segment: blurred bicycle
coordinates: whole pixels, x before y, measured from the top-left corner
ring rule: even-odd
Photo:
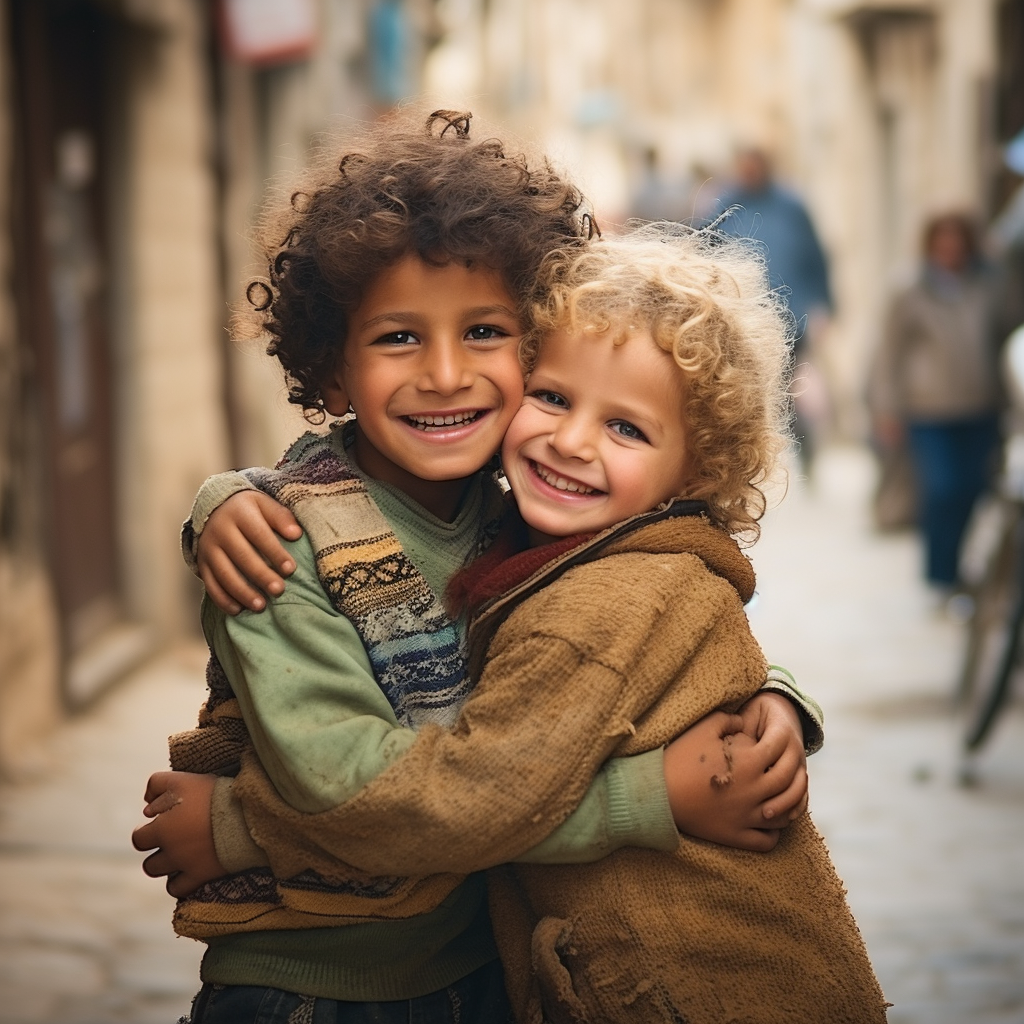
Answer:
[[[976,781],[975,758],[1011,699],[1014,683],[1021,670],[1024,622],[1024,325],[1011,334],[1004,351],[1005,378],[1012,406],[1012,427],[1003,449],[1002,465],[995,496],[986,508],[966,545],[965,561],[974,561],[973,584],[974,609],[969,624],[966,650],[959,688],[963,727],[962,737],[964,758],[961,770],[961,781],[969,785]],[[979,559],[976,554],[980,545],[984,553]]]

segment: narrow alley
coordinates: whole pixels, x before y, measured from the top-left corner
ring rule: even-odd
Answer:
[[[960,627],[933,611],[918,577],[918,544],[909,534],[882,538],[870,532],[867,510],[872,468],[864,451],[850,447],[824,452],[812,486],[796,481],[780,508],[769,515],[753,553],[760,589],[750,618],[770,660],[787,666],[826,709],[827,747],[811,761],[812,812],[828,841],[892,1009],[890,1024],[1004,1024],[1024,1022],[1024,877],[1019,869],[1024,844],[1024,716],[1017,706],[979,762],[981,785],[970,791],[957,786],[956,728],[950,704],[961,640]],[[0,788],[0,1024],[166,1024],[187,1011],[202,948],[170,932],[171,901],[160,885],[144,877],[127,835],[138,820],[145,777],[165,764],[165,735],[191,725],[202,696],[203,652],[185,645],[155,660],[55,735],[37,778]]]

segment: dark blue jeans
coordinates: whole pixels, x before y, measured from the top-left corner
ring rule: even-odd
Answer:
[[[957,582],[960,544],[974,503],[987,486],[992,470],[992,461],[998,441],[998,422],[994,415],[969,420],[942,422],[910,422],[908,431],[919,491],[919,521],[924,534],[926,550],[926,575],[930,582],[949,586]]]
[[[505,990],[501,964],[496,959],[442,990],[412,999],[377,1002],[352,1002],[305,996],[260,986],[222,986],[205,983],[193,1002],[190,1024],[511,1024],[514,1020]]]

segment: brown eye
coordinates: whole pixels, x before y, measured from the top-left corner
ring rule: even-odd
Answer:
[[[468,339],[472,341],[488,341],[507,337],[507,333],[496,327],[489,325],[476,325],[467,332]]]
[[[393,332],[384,335],[374,341],[374,345],[392,346],[399,347],[418,343],[418,338],[414,335],[408,332]]]

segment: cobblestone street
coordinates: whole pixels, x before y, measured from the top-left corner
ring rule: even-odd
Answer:
[[[859,448],[824,452],[812,487],[795,482],[781,509],[769,515],[753,555],[760,587],[750,618],[770,660],[788,667],[826,709],[826,748],[811,761],[812,811],[830,846],[892,1009],[890,1024],[1024,1024],[1024,718],[1018,704],[980,760],[980,786],[970,790],[957,785],[956,729],[950,703],[961,643],[961,628],[932,609],[918,575],[918,547],[912,536],[878,537],[870,532],[866,503],[871,481],[871,463]],[[40,778],[0,787],[0,1024],[169,1024],[186,1011],[196,983],[201,946],[172,936],[169,920],[172,902],[160,885],[144,877],[127,835],[140,818],[141,795],[147,774],[166,764],[166,735],[191,725],[203,693],[201,649],[183,646],[153,662],[54,737]]]

